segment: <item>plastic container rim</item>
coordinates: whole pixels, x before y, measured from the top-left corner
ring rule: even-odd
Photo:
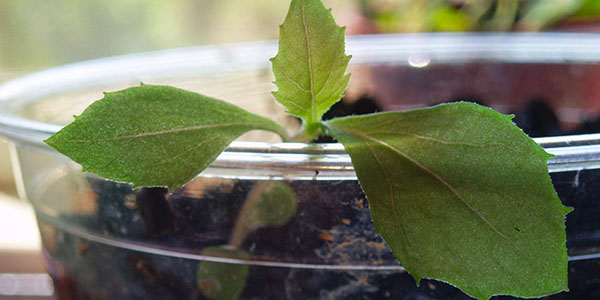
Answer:
[[[59,130],[61,126],[20,117],[14,112],[26,104],[58,93],[89,87],[128,82],[139,82],[148,77],[163,78],[263,70],[270,69],[269,57],[276,55],[277,41],[259,41],[233,44],[199,46],[140,53],[104,58],[66,65],[24,76],[7,82],[0,86],[0,135],[19,145],[48,148],[42,141]],[[574,64],[600,64],[600,34],[548,33],[427,33],[347,36],[346,53],[353,55],[351,64],[402,64],[417,67],[414,62],[439,63],[486,62]],[[266,143],[254,142],[233,142],[202,175],[207,176],[244,178],[238,169],[263,170],[247,177],[272,178],[286,178],[293,174],[300,179],[355,179],[351,161],[340,144]],[[539,138],[535,140],[550,153],[556,156],[549,161],[550,172],[600,168],[600,134]]]

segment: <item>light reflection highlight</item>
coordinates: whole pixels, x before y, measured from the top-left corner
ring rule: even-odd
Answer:
[[[418,54],[416,55],[410,55],[408,59],[408,64],[413,67],[418,68],[422,68],[426,67],[431,63],[430,58],[426,55]]]

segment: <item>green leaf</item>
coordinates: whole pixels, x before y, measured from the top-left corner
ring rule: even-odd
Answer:
[[[448,3],[443,3],[429,12],[428,17],[430,20],[432,28],[432,31],[442,31],[446,32],[451,31],[467,31],[471,29],[473,25],[472,21],[466,13],[462,9],[458,9],[454,7]]]
[[[600,2],[596,0],[583,0],[583,2],[581,6],[571,17],[576,18],[591,18],[598,17],[600,14]]]
[[[209,299],[220,300],[236,299],[244,290],[247,280],[249,270],[248,265],[242,264],[225,263],[206,261],[202,261],[199,266],[197,273],[197,283],[203,295]],[[247,259],[249,255],[242,250],[233,248],[229,246],[222,246],[220,247],[211,247],[203,249],[203,254],[212,256],[230,258]]]
[[[455,103],[406,112],[395,112],[335,119],[325,123],[328,132],[342,143],[350,155],[362,187],[368,197],[372,216],[378,231],[384,238],[405,268],[414,276],[418,284],[422,277],[438,279],[454,284],[468,294],[484,300],[495,294],[505,294],[526,297],[536,297],[567,290],[567,259],[564,220],[570,210],[562,205],[550,181],[547,166],[548,154],[511,122],[512,116],[501,115],[490,109],[472,103]]]
[[[251,231],[264,226],[281,226],[286,224],[296,213],[298,202],[297,198],[292,188],[286,182],[276,182],[272,181],[263,189],[262,189],[251,209],[247,213],[246,219],[247,217],[246,225]]]
[[[553,24],[578,11],[579,8],[584,4],[585,0],[557,0],[553,1],[543,0],[533,0],[528,2],[524,5],[522,14],[523,16],[520,21],[520,26],[527,30],[540,30],[546,26]]]
[[[349,74],[345,75],[346,70],[350,57],[345,55],[344,33],[345,29],[337,26],[329,10],[325,8],[319,0],[293,0],[284,23],[280,26],[279,53],[271,60],[278,90],[273,93],[274,97],[285,106],[288,112],[301,118],[309,125],[320,121],[323,114],[340,99],[349,82]]]
[[[233,230],[232,230],[229,242],[230,245],[238,247],[242,246],[247,236],[253,231],[261,227],[282,226],[290,221],[296,213],[298,202],[295,192],[287,183],[273,180],[267,181],[260,181],[255,184],[246,199],[240,211]]]
[[[167,186],[172,189],[189,181],[208,166],[232,141],[247,131],[257,129],[272,131],[285,138],[285,130],[272,121],[247,112],[240,108],[222,101],[184,90],[165,86],[143,85],[111,93],[105,93],[105,97],[89,106],[77,119],[44,142],[83,166],[84,171],[89,171],[112,180],[130,182],[135,186]]]

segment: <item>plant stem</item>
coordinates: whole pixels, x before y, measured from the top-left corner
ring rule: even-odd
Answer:
[[[308,143],[320,135],[324,134],[323,125],[320,121],[319,123],[305,124],[303,125],[302,129],[289,139],[289,142],[299,142]]]
[[[260,181],[256,183],[249,193],[239,213],[235,223],[234,228],[231,235],[229,240],[229,244],[237,248],[240,248],[249,233],[256,228],[251,228],[248,223],[248,216],[253,208],[254,209],[258,201],[265,191],[271,188],[273,184],[273,181],[270,180],[266,181]]]

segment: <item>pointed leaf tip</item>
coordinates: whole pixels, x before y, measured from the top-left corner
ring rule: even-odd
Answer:
[[[184,184],[203,170],[234,140],[245,132],[257,129],[275,132],[285,138],[285,129],[270,120],[247,112],[231,104],[195,93],[167,86],[142,85],[111,93],[106,93],[104,98],[92,104],[72,123],[68,125],[47,140],[48,144],[83,166],[83,170],[92,172],[112,180],[130,182],[135,186],[167,186],[173,188]]]
[[[402,265],[419,281],[421,277],[438,279],[456,286],[468,294],[484,300],[495,294],[525,297],[538,297],[560,292],[566,288],[568,258],[566,250],[565,215],[570,209],[561,204],[548,175],[545,152],[508,119],[492,110],[475,104],[455,103],[407,112],[394,112],[334,119],[325,123],[328,132],[344,145],[351,158],[361,185],[369,201],[370,210],[376,227],[390,246]]]
[[[348,84],[349,77],[345,73],[350,57],[345,55],[344,29],[336,25],[329,10],[325,8],[319,0],[293,0],[288,14],[284,22],[280,27],[279,52],[271,60],[278,90],[272,94],[279,102],[285,106],[288,112],[303,119],[305,123],[316,123],[320,121],[323,114],[334,104],[341,99],[342,95]]]

